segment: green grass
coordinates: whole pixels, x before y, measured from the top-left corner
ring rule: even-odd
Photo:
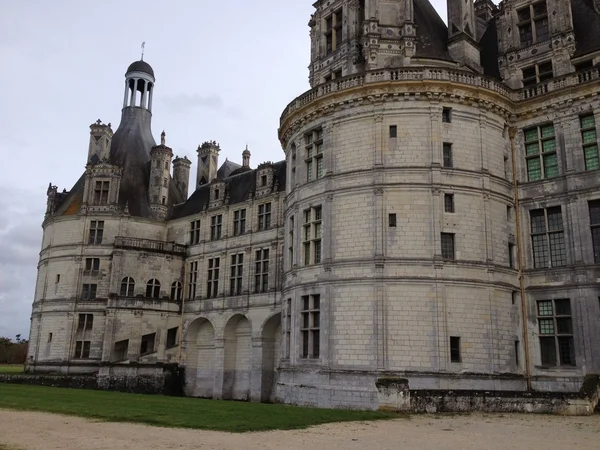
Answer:
[[[57,413],[113,422],[132,422],[160,426],[238,432],[297,429],[325,423],[385,419],[397,418],[395,414],[367,411],[331,410],[253,403],[130,394],[100,391],[53,388],[47,387],[0,384],[0,408]]]
[[[1,374],[22,373],[24,369],[22,365],[0,365],[0,374]],[[1,446],[0,450],[2,450]]]
[[[14,446],[4,444],[0,443],[0,450],[18,450],[18,448]]]

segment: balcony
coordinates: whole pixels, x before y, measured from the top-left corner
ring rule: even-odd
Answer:
[[[443,68],[417,67],[411,68],[382,69],[349,76],[324,83],[304,93],[291,102],[282,113],[281,118],[282,125],[290,114],[317,99],[342,90],[374,83],[406,81],[443,81],[479,87],[496,92],[514,102],[525,100],[567,87],[589,82],[600,79],[600,67],[589,69],[555,78],[539,84],[521,89],[513,90],[498,80],[474,73],[462,70]]]
[[[135,238],[123,237],[115,237],[114,247],[117,248],[167,254],[181,256],[185,256],[187,252],[187,245],[177,244],[178,243]]]

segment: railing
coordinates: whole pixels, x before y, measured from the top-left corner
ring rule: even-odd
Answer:
[[[349,88],[388,81],[446,81],[484,88],[498,93],[510,100],[515,101],[525,100],[567,87],[591,81],[600,79],[600,67],[566,75],[555,79],[522,89],[514,90],[495,79],[465,71],[445,68],[434,68],[424,67],[422,68],[391,69],[372,71],[361,74],[349,76],[322,84],[306,92],[295,99],[286,107],[281,116],[282,124],[288,115],[320,97]]]
[[[187,252],[187,246],[172,242],[168,242],[145,239],[122,237],[115,237],[114,247],[118,248],[122,248],[147,251],[152,252],[164,253],[181,255],[185,255]]]

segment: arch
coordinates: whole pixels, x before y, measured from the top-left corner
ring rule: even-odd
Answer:
[[[261,402],[269,402],[273,400],[274,388],[277,381],[277,371],[281,358],[281,343],[282,339],[281,320],[281,313],[277,313],[269,317],[264,323],[261,331],[262,345],[262,357],[261,366],[262,370],[261,383]]]
[[[160,289],[161,285],[159,281],[156,279],[152,279],[147,282],[146,289],[146,297],[156,299],[160,298]]]
[[[209,398],[213,398],[213,391],[215,372],[215,338],[214,325],[207,319],[202,317],[194,320],[184,332],[183,344],[185,361],[186,395],[196,397]]]
[[[122,279],[120,291],[120,296],[125,297],[132,297],[134,296],[135,288],[135,280],[130,277],[126,277]]]
[[[243,400],[246,401],[250,399],[250,395],[252,368],[252,346],[251,342],[252,332],[252,328],[251,323],[247,317],[240,314],[236,314],[230,318],[225,327],[224,332],[224,356],[223,379],[223,399]]]
[[[171,288],[171,300],[177,301],[181,301],[182,297],[182,286],[181,282],[177,281],[176,281],[172,283]]]

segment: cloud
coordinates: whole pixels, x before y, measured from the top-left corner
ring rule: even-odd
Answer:
[[[40,224],[44,215],[43,194],[38,191],[30,191],[21,189],[3,188],[7,195],[0,197],[0,210],[2,214],[0,221],[0,336],[12,337],[18,333],[27,336],[29,327],[29,320],[34,293],[42,234]]]
[[[174,112],[187,112],[196,108],[217,109],[221,109],[223,106],[223,100],[220,96],[213,94],[207,96],[203,96],[198,94],[190,94],[180,93],[175,95],[164,97],[163,102],[166,107],[170,109]]]

